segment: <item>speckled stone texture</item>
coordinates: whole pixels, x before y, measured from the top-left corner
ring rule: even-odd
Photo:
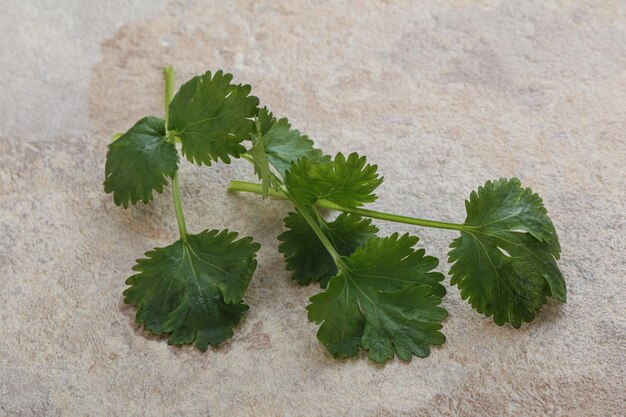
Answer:
[[[524,416],[619,416],[626,402],[625,204],[626,200],[626,4],[622,1],[343,1],[129,1],[33,0],[3,3],[0,18],[0,384],[0,416],[423,416],[427,415]],[[125,130],[144,114],[162,115],[162,66],[175,64],[179,82],[208,69],[225,69],[253,87],[253,93],[280,116],[286,116],[328,153],[356,151],[367,154],[385,176],[376,209],[441,220],[463,221],[465,197],[485,180],[515,175],[542,196],[559,233],[564,251],[560,264],[568,283],[569,304],[548,303],[534,322],[517,331],[476,314],[453,287],[442,304],[451,312],[443,327],[449,340],[427,358],[376,366],[363,356],[345,361],[332,359],[316,338],[316,326],[307,321],[305,306],[318,287],[299,287],[290,280],[276,246],[288,204],[224,192],[230,179],[254,179],[246,162],[200,168],[182,163],[181,182],[189,230],[230,227],[261,242],[258,268],[246,297],[250,310],[232,340],[203,354],[189,347],[173,348],[134,325],[134,310],[123,304],[121,295],[135,259],[153,247],[167,245],[178,237],[169,189],[152,203],[121,210],[102,190],[105,150],[112,133]],[[377,222],[383,233],[412,231],[429,253],[443,260],[438,269],[447,274],[446,251],[455,233]]]

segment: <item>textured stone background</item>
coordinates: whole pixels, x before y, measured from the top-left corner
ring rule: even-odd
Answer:
[[[623,415],[626,398],[625,205],[626,137],[626,4],[622,1],[344,1],[131,1],[34,0],[2,3],[0,34],[0,416],[115,415],[264,416],[576,415],[587,416]],[[487,179],[515,175],[542,196],[560,234],[564,253],[560,265],[568,280],[568,305],[547,304],[534,322],[518,331],[477,315],[452,287],[443,303],[450,313],[444,328],[449,341],[426,359],[377,367],[362,357],[345,361],[332,360],[316,339],[316,326],[306,321],[306,300],[319,289],[293,285],[275,248],[288,205],[224,193],[229,179],[253,179],[244,161],[206,169],[183,164],[181,176],[188,224],[191,231],[228,227],[253,236],[262,244],[257,271],[246,298],[251,310],[231,341],[204,354],[190,348],[172,348],[133,325],[134,310],[122,304],[123,283],[135,259],[151,247],[167,245],[178,236],[169,191],[150,205],[121,210],[102,190],[104,156],[111,134],[124,130],[145,114],[162,115],[162,66],[175,64],[179,82],[207,69],[228,69],[279,115],[286,116],[328,152],[355,151],[366,153],[387,177],[374,208],[430,218],[463,221],[465,196]],[[413,230],[430,253],[443,260],[454,233],[378,223],[384,233]]]

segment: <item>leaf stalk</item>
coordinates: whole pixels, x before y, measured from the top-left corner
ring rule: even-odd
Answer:
[[[304,218],[323,245],[332,257],[338,266],[343,266],[343,262],[341,256],[319,226],[317,222],[306,209],[303,205],[290,195],[286,187],[281,182],[280,187],[283,194],[294,206],[300,215]],[[314,206],[312,209],[315,210]]]
[[[319,200],[316,204],[317,207],[329,209],[342,212],[350,213],[370,218],[425,227],[462,231],[467,229],[466,225],[453,223],[437,221],[406,216],[366,209],[347,207],[336,204],[326,200]],[[232,180],[227,191],[242,192],[248,192],[258,194],[262,194],[262,188],[260,184],[242,181]],[[268,195],[273,198],[285,200],[290,200],[283,192],[271,189]]]
[[[172,180],[172,192],[178,227],[179,229],[180,239],[186,243],[188,235],[183,212],[182,201],[179,184],[178,173],[177,169]],[[167,131],[169,119],[169,105],[173,97],[174,77],[174,71],[172,66],[168,66],[163,70],[165,82],[165,119],[166,135],[170,138],[169,132]]]

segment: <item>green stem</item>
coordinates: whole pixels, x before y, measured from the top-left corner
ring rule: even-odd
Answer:
[[[366,217],[387,221],[434,228],[454,230],[465,230],[466,226],[462,224],[451,223],[417,218],[365,209],[346,207],[336,204],[326,200],[321,200],[317,202],[316,206],[342,212],[351,213]],[[260,184],[241,181],[231,181],[228,191],[247,192],[258,194],[262,194],[262,189]],[[282,192],[274,190],[270,190],[269,196],[279,199],[287,200],[289,198]]]
[[[387,221],[433,228],[456,230],[464,230],[466,225],[460,224],[417,218],[372,210],[358,208],[354,208],[341,206],[326,200],[322,200],[318,203],[320,207],[322,207],[334,210],[355,214],[366,217]]]
[[[313,231],[326,249],[333,258],[337,266],[343,266],[344,264],[339,254],[336,250],[333,245],[324,233],[315,219],[311,215],[309,211],[290,195],[286,187],[282,183],[280,186],[282,195],[292,203],[299,213],[307,222]],[[311,209],[316,210],[313,206]]]
[[[259,184],[248,182],[242,181],[232,180],[227,190],[227,191],[244,192],[248,192],[262,195],[262,186]],[[270,187],[268,194],[272,198],[284,200],[290,200],[282,191],[278,191]]]
[[[246,153],[240,155],[242,159],[243,159],[253,164],[254,164],[254,159],[250,154]]]
[[[267,194],[265,194],[262,185],[258,184],[250,183],[239,181],[231,181],[231,186],[228,190],[235,184],[244,188],[248,191],[270,196],[290,201],[305,220],[320,240],[329,253],[333,258],[337,266],[344,266],[341,256],[319,226],[316,219],[313,218],[308,210],[297,201],[290,193],[280,178],[271,173],[273,183],[277,185],[280,191],[273,188],[266,190]],[[251,155],[243,154],[242,158],[250,162],[254,163],[254,159]],[[311,207],[315,214],[319,217],[315,207]]]
[[[168,125],[169,117],[169,111],[170,103],[173,97],[174,79],[175,74],[172,66],[167,66],[163,71],[165,79],[165,120],[166,130]]]
[[[182,204],[182,200],[179,186],[178,171],[177,169],[172,180],[172,191],[176,216],[181,240],[185,242],[188,236],[184,217]],[[168,66],[163,70],[165,81],[165,121],[166,133],[167,135],[167,130],[169,118],[169,105],[173,97],[174,77],[174,71],[172,67]]]
[[[177,221],[181,240],[183,241],[187,241],[187,231],[183,212],[182,201],[179,187],[178,174],[177,170],[172,180],[172,187],[174,203]]]

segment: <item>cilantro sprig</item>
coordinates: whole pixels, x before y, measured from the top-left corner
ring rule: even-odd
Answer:
[[[166,93],[165,119],[144,117],[108,146],[104,187],[118,205],[148,203],[171,182],[180,238],[174,244],[146,252],[146,258],[138,260],[125,292],[125,302],[137,307],[137,322],[155,334],[167,334],[170,344],[194,344],[202,351],[229,338],[248,307],[242,302],[256,266],[257,244],[248,237],[237,240],[236,232],[211,230],[189,235],[185,223],[178,181],[179,149],[189,162],[205,165],[240,158],[252,163],[260,183],[231,181],[229,191],[250,192],[289,201],[294,209],[284,220],[286,230],[278,236],[279,249],[294,280],[301,285],[319,281],[322,291],[312,297],[307,308],[309,320],[319,325],[318,339],[334,357],[352,357],[365,350],[372,361],[383,363],[397,357],[403,360],[430,355],[431,347],[445,343],[442,325],[448,314],[441,304],[446,293],[443,274],[437,271],[439,260],[415,247],[419,239],[411,234],[380,236],[372,219],[459,232],[449,247],[450,281],[477,312],[492,318],[498,326],[507,323],[516,328],[533,320],[538,311],[551,297],[566,303],[566,283],[557,263],[561,252],[557,234],[540,197],[515,178],[489,181],[472,193],[466,203],[467,217],[463,223],[450,223],[370,210],[362,206],[378,199],[374,193],[384,180],[363,155],[339,153],[332,158],[314,147],[313,141],[292,126],[286,118],[277,118],[252,95],[250,86],[232,83],[232,74],[208,72],[185,83],[173,98],[173,70],[165,69]],[[333,220],[328,220],[320,209],[329,209],[341,213]]]
[[[173,197],[180,238],[171,245],[146,252],[146,258],[137,260],[133,270],[138,272],[125,281],[130,287],[124,291],[124,302],[137,308],[136,322],[156,335],[169,334],[168,343],[176,345],[193,344],[204,352],[210,345],[217,346],[233,334],[233,329],[240,321],[248,306],[243,303],[243,297],[257,265],[256,254],[260,246],[249,237],[237,240],[237,233],[228,231],[206,230],[196,234],[189,234],[185,222],[178,178],[178,165],[179,159],[176,142],[182,142],[182,151],[190,161],[207,164],[212,160],[230,161],[229,156],[237,157],[246,150],[239,144],[254,125],[238,120],[252,114],[258,99],[247,96],[250,87],[230,84],[232,76],[217,72],[213,78],[209,72],[186,83],[172,101],[174,71],[169,67],[164,70],[165,78],[165,120],[154,117],[141,118],[131,129],[109,145],[105,170],[105,192],[113,192],[115,204],[127,207],[129,200],[133,205],[140,200],[147,204],[153,197],[152,191],[162,192],[167,180],[171,180]],[[207,140],[198,141],[197,135]]]

